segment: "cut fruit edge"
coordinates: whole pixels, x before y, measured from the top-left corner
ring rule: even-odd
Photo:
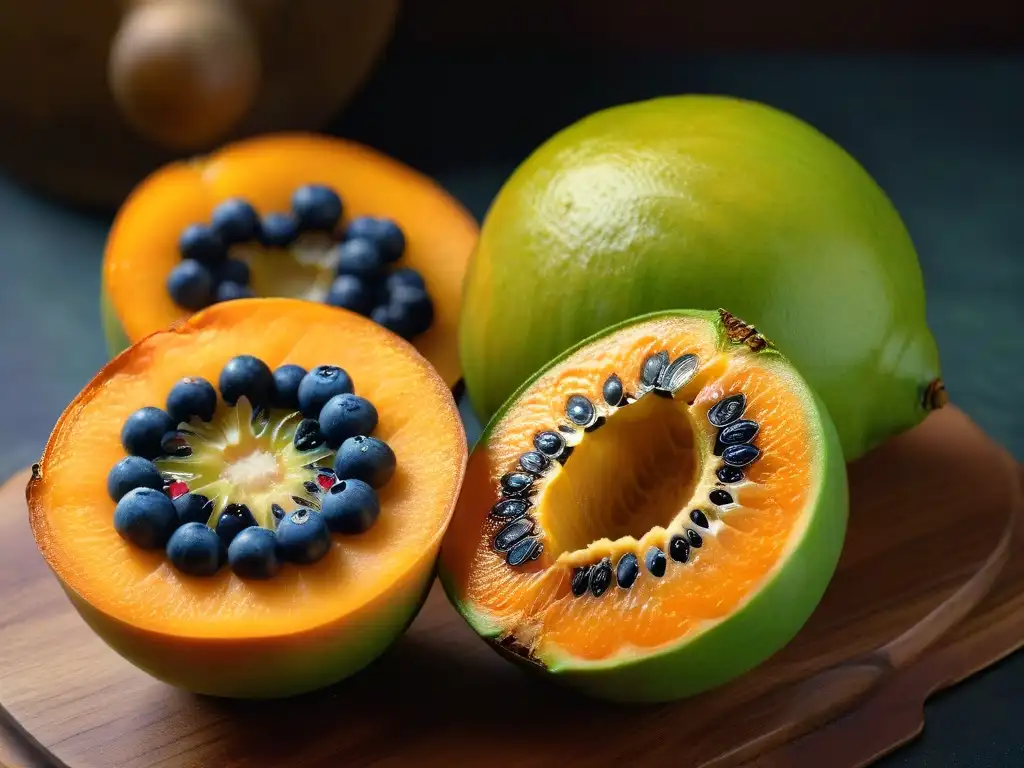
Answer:
[[[680,392],[680,399],[690,402],[736,367],[754,358],[756,367],[783,374],[788,390],[802,406],[801,420],[807,430],[807,444],[818,449],[808,453],[813,467],[795,524],[773,564],[727,613],[676,638],[654,646],[619,645],[613,654],[600,658],[584,658],[550,641],[521,646],[518,651],[554,673],[585,673],[613,669],[628,676],[630,666],[648,683],[652,674],[664,674],[674,652],[687,645],[713,655],[723,627],[748,628],[781,647],[808,617],[786,614],[788,593],[797,596],[795,612],[811,613],[835,569],[845,534],[848,501],[845,470],[837,436],[822,402],[777,350],[754,330],[721,311],[659,311],[612,326],[567,350],[519,388],[486,427],[471,457],[463,492],[463,499],[477,490],[483,497],[471,503],[480,510],[457,510],[441,552],[440,580],[458,610],[477,632],[494,643],[515,649],[526,622],[532,619],[537,623],[526,635],[542,636],[544,611],[565,598],[571,572],[564,567],[556,585],[543,596],[527,595],[538,602],[508,616],[476,604],[469,593],[474,561],[491,535],[486,510],[498,500],[495,479],[502,472],[487,466],[484,479],[474,478],[474,463],[488,462],[478,452],[490,452],[492,438],[515,420],[515,411],[527,394],[546,383],[558,386],[559,367],[581,352],[626,330],[679,318],[689,318],[713,327],[716,359],[727,358],[718,378],[707,377],[703,359],[701,370]],[[665,540],[664,528],[655,527],[636,537],[591,542],[584,552],[559,553],[554,561],[549,552],[542,553],[530,574],[559,565],[593,562],[603,546],[612,557],[630,550],[640,558],[653,539]],[[666,528],[674,526],[714,484],[713,471],[706,466],[711,450],[703,450],[694,488]],[[740,671],[761,660],[728,642]],[[474,526],[480,531],[475,544],[457,542],[459,534],[471,540]],[[540,509],[549,486],[545,485],[535,506]],[[774,621],[771,613],[781,611],[781,621]],[[617,590],[613,580],[608,592]]]
[[[238,631],[251,639],[311,635],[355,616],[363,617],[375,604],[388,605],[391,595],[403,592],[423,575],[434,571],[437,551],[455,506],[458,489],[465,471],[466,440],[449,387],[414,346],[355,313],[294,299],[271,298],[246,300],[214,305],[165,330],[154,332],[112,358],[77,395],[58,420],[26,487],[30,526],[39,550],[72,600],[133,631],[148,632],[180,638],[226,639],[235,635],[228,624],[180,627],[182,623],[153,614],[151,621],[140,622],[138,616],[126,616],[118,607],[105,605],[102,595],[106,587],[98,590],[83,565],[65,553],[67,543],[59,540],[68,533],[55,533],[44,503],[53,491],[47,466],[53,464],[57,448],[68,449],[68,440],[89,403],[112,377],[127,373],[140,356],[160,355],[164,339],[186,345],[210,340],[213,333],[226,330],[224,316],[236,315],[260,326],[288,312],[298,312],[338,331],[354,324],[378,339],[359,355],[368,359],[389,346],[421,371],[436,395],[451,406],[444,419],[459,427],[450,429],[453,448],[462,455],[453,465],[450,500],[431,523],[433,530],[423,541],[419,553],[404,559],[401,567],[389,568],[388,579],[374,578],[373,591],[360,600],[341,600],[335,612],[282,622],[276,627],[261,619],[257,622],[242,621]],[[114,505],[101,489],[106,465],[97,470],[96,497],[103,508]],[[281,589],[281,577],[265,582],[248,583],[247,588],[255,591]],[[226,568],[206,583],[237,579]],[[330,557],[312,566],[303,566],[311,573],[327,566]],[[124,546],[110,525],[102,534]],[[314,582],[307,581],[304,588],[312,593]],[[285,357],[289,359],[301,345],[297,344]],[[239,324],[231,322],[229,332],[236,332]],[[175,376],[190,375],[190,371],[175,371]],[[159,566],[171,574],[170,564]],[[408,429],[407,419],[397,429]],[[147,551],[138,556],[153,557]],[[369,557],[360,549],[360,558]],[[116,437],[119,425],[111,431]],[[396,552],[386,552],[393,559]]]

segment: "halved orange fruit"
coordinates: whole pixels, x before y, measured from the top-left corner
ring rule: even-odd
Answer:
[[[449,386],[411,345],[367,319],[342,310],[293,299],[247,299],[216,305],[171,328],[143,338],[109,362],[68,407],[53,430],[27,491],[32,531],[40,550],[84,620],[118,653],[158,678],[193,691],[232,697],[282,696],[321,687],[355,672],[381,653],[410,623],[430,586],[441,538],[452,512],[466,461],[465,437]],[[375,441],[390,448],[393,462],[382,478],[358,448]],[[274,546],[263,552],[264,573],[253,572],[253,554],[267,541]],[[378,514],[344,492],[362,487],[363,501],[376,499]],[[288,382],[277,372],[292,365],[309,372]],[[181,385],[197,399],[168,397]],[[344,374],[354,389],[330,389]],[[123,468],[128,452],[143,471]],[[214,400],[202,400],[211,387],[221,389]],[[243,533],[254,542],[242,552]],[[359,524],[365,511],[373,525]],[[171,412],[173,429],[163,432]],[[169,505],[181,519],[167,517]]]
[[[503,653],[601,697],[623,700],[666,700],[692,694],[731,679],[769,657],[799,630],[819,601],[836,567],[845,533],[847,514],[846,473],[836,432],[822,403],[788,362],[758,331],[725,312],[678,311],[644,316],[612,328],[579,344],[543,369],[505,404],[473,450],[458,507],[442,546],[440,574],[450,598],[469,624]]]

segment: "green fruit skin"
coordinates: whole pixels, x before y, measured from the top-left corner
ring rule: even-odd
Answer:
[[[468,623],[504,657],[519,662],[526,670],[549,678],[597,698],[621,702],[661,702],[681,699],[721,685],[761,664],[790,641],[808,620],[820,601],[837,567],[846,533],[849,510],[847,471],[837,432],[821,399],[804,383],[804,400],[818,421],[821,465],[817,490],[809,504],[812,509],[805,531],[778,569],[754,596],[733,614],[698,635],[660,651],[626,660],[593,663],[564,658],[542,659],[547,668],[497,647],[501,631],[470,603],[459,601],[457,588],[441,563],[438,576],[451,602]],[[484,446],[491,432],[508,410],[541,374],[575,351],[622,327],[669,314],[695,315],[717,323],[717,314],[696,311],[656,312],[609,328],[566,351],[519,388],[488,425],[479,443]],[[767,350],[759,353],[759,361],[793,370],[792,364],[779,351]]]
[[[460,353],[469,397],[484,422],[529,375],[568,346],[612,324],[650,311],[687,307],[727,309],[757,327],[793,362],[826,404],[839,433],[845,457],[851,461],[887,438],[918,423],[926,414],[923,394],[939,373],[938,349],[926,323],[923,281],[913,243],[895,208],[866,171],[840,147],[798,118],[757,103],[712,96],[675,96],[616,107],[587,117],[544,142],[509,178],[489,209],[466,279],[460,331]]]

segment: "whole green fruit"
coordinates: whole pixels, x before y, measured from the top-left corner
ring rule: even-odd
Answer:
[[[936,343],[926,323],[923,280],[912,240],[892,203],[864,169],[838,145],[799,119],[763,104],[717,96],[677,96],[618,106],[586,117],[543,143],[508,179],[488,211],[466,279],[460,331],[460,352],[468,393],[479,416],[486,422],[523,381],[563,350],[607,326],[650,311],[683,307],[724,308],[753,324],[787,355],[824,401],[836,425],[846,459],[856,458],[888,437],[919,423],[930,409],[944,403]]]

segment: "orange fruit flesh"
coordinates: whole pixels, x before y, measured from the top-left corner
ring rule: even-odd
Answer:
[[[64,584],[93,607],[138,629],[185,637],[246,638],[295,634],[332,623],[385,595],[435,553],[453,508],[466,457],[465,437],[449,388],[413,347],[365,318],[321,305],[291,299],[254,299],[215,305],[176,329],[154,334],[115,358],[83,391],[58,422],[41,461],[42,480],[30,484],[30,521],[41,551]],[[168,563],[163,552],[143,551],[121,539],[113,528],[113,504],[105,489],[109,468],[125,455],[118,433],[127,416],[144,405],[162,406],[172,385],[183,376],[199,376],[216,383],[223,364],[238,354],[254,354],[273,368],[290,362],[308,368],[327,363],[341,366],[352,376],[357,393],[375,403],[380,419],[374,435],[387,442],[397,455],[397,474],[380,492],[381,516],[366,534],[333,538],[330,554],[313,565],[285,567],[268,581],[243,581],[223,567],[214,577],[195,578],[181,574]]]
[[[436,309],[432,328],[412,341],[450,386],[461,377],[456,342],[463,276],[478,233],[476,222],[452,197],[423,175],[366,147],[340,139],[298,134],[279,134],[240,141],[208,156],[167,165],[142,182],[121,207],[111,229],[105,252],[103,286],[127,338],[134,342],[191,314],[174,303],[166,291],[166,278],[181,259],[177,242],[183,230],[191,224],[208,223],[214,207],[226,198],[243,197],[261,214],[290,211],[291,194],[303,184],[327,184],[342,196],[345,220],[366,215],[394,218],[404,232],[408,246],[398,266],[410,266],[423,276]],[[283,252],[273,250],[254,260],[252,282],[259,295],[289,295],[296,283],[308,279],[308,271]]]
[[[808,405],[787,386],[787,368],[772,365],[772,353],[751,354],[742,344],[720,350],[710,323],[675,318],[627,328],[575,353],[544,376],[504,413],[485,445],[471,455],[463,492],[441,557],[463,604],[470,606],[480,619],[542,660],[554,652],[584,660],[604,660],[639,649],[647,652],[683,640],[736,611],[774,571],[803,529],[815,465],[808,422]],[[500,497],[499,477],[511,470],[539,432],[567,423],[563,411],[568,395],[585,394],[608,419],[597,431],[584,435],[563,466],[555,464],[537,482],[532,511],[545,549],[535,562],[511,568],[491,544],[502,524],[486,516]],[[720,484],[713,473],[723,462],[712,453],[717,429],[706,419],[709,408],[722,399],[740,392],[747,398],[743,417],[761,425],[754,443],[762,452],[758,460],[744,468],[745,480],[726,487],[737,504],[720,510],[708,501],[708,492]],[[673,358],[695,352],[702,362],[696,377],[670,400],[652,394],[616,411],[601,399],[602,384],[611,373],[619,374],[627,393],[636,392],[643,359],[663,348]],[[598,598],[571,594],[572,569],[610,557],[613,569],[621,554],[632,551],[640,560],[640,575],[630,589],[611,586]],[[643,563],[648,548],[658,546],[668,555],[668,539],[688,526],[702,534],[703,547],[691,549],[688,563],[669,562],[663,578],[651,577]],[[712,522],[709,532],[690,523],[689,510],[701,508]]]

